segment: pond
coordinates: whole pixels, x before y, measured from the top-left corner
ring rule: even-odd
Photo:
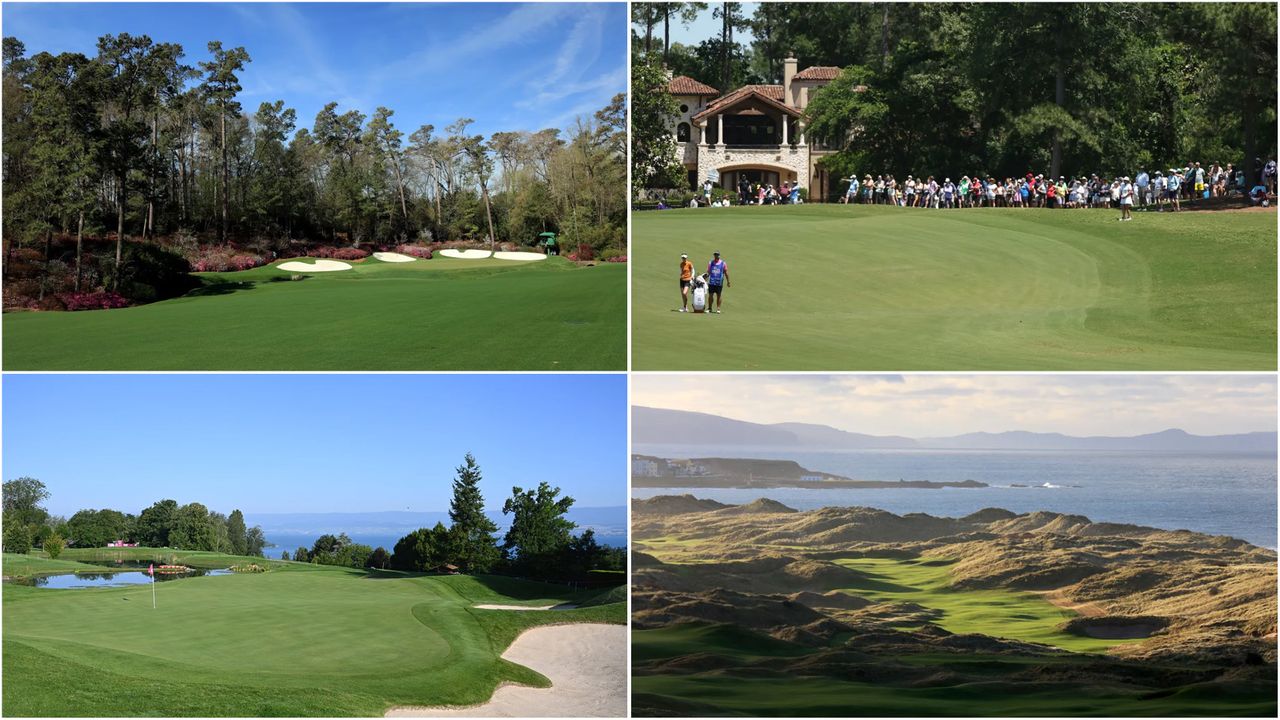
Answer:
[[[134,561],[122,562],[97,562],[89,561],[85,563],[104,566],[104,570],[100,572],[88,571],[12,579],[8,581],[17,584],[52,589],[71,589],[101,587],[115,587],[150,583],[153,579],[145,572],[151,563]],[[165,582],[200,576],[217,576],[234,574],[228,569],[205,569],[188,568],[175,572],[156,572],[155,577],[156,582]]]

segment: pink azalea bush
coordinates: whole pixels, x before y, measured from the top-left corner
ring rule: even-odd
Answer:
[[[199,250],[194,258],[188,258],[194,272],[225,272],[246,270],[266,264],[268,260],[262,256],[235,250],[229,247],[207,247]]]
[[[95,292],[65,293],[58,296],[65,308],[70,311],[85,310],[110,309],[127,307],[129,303],[127,299],[117,293],[106,291],[99,291]]]
[[[395,252],[409,256],[425,259],[431,259],[433,256],[431,249],[427,247],[416,245],[400,245],[396,247]]]
[[[308,256],[327,259],[346,260],[360,260],[368,257],[369,252],[360,248],[348,247],[321,246],[312,249],[307,252]]]

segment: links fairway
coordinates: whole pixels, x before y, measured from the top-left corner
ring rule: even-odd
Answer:
[[[545,676],[500,657],[525,628],[554,623],[625,623],[626,605],[618,593],[565,590],[562,586],[483,576],[420,576],[273,561],[267,573],[192,578],[156,584],[157,608],[152,610],[152,587],[145,585],[106,589],[49,590],[6,583],[3,590],[4,715],[13,716],[373,716],[396,706],[474,705],[485,702],[502,682],[546,688],[550,683]],[[535,612],[474,609],[480,603],[546,606],[564,601],[585,605],[574,610]],[[62,561],[23,564],[37,572],[52,572]],[[198,567],[200,554],[185,554],[181,561]],[[5,554],[6,575],[21,566]]]
[[[204,286],[181,298],[131,308],[75,312],[23,312],[4,315],[4,367],[13,370],[616,370],[626,367],[626,265],[607,263],[582,268],[560,257],[538,262],[438,258],[413,262],[383,262],[369,257],[343,272],[291,273],[268,266],[242,272],[201,275]]]
[[[1118,223],[1114,212],[986,209],[935,211],[879,206],[806,205],[774,207],[681,209],[633,214],[633,364],[640,370],[1056,370],[1273,370],[1276,366],[1276,216],[1274,211],[1136,213],[1132,222]],[[687,252],[701,273],[715,250],[724,254],[733,286],[725,291],[723,315],[679,314],[678,261]]]

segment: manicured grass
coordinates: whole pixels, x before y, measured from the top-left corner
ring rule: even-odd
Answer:
[[[978,633],[990,636],[1051,645],[1076,652],[1105,652],[1109,647],[1143,640],[1103,640],[1066,633],[1058,629],[1058,625],[1076,615],[1072,612],[1055,606],[1036,594],[999,589],[991,590],[952,590],[947,563],[934,558],[912,559],[859,558],[835,561],[839,564],[866,574],[867,580],[862,586],[842,590],[881,603],[912,603],[940,612],[930,622],[956,634]],[[902,627],[915,627],[920,623],[904,622]]]
[[[479,611],[464,593],[486,583],[486,579],[402,575],[287,563],[268,573],[191,578],[157,585],[158,607],[152,610],[150,586],[75,590],[50,590],[10,585],[3,587],[4,715],[51,716],[323,716],[380,715],[391,705],[475,704],[486,700],[498,684],[505,681],[546,686],[545,677],[499,658],[521,630],[539,624],[573,622],[626,622],[624,603],[562,612]],[[551,584],[522,588],[519,598],[509,598],[489,589],[487,599],[563,601],[566,597]]]
[[[291,274],[270,266],[242,272],[204,275],[205,287],[185,297],[138,307],[104,311],[7,313],[4,317],[4,368],[11,370],[611,370],[626,369],[626,264],[602,263],[594,267],[579,267],[559,257],[531,263],[439,258],[411,263],[385,263],[369,258],[347,271],[309,274],[302,281],[289,281]]]
[[[1139,693],[1121,686],[1092,686],[1086,689],[1072,681],[1017,684],[1000,682],[984,682],[904,689],[893,685],[810,677],[768,678],[704,674],[690,675],[634,676],[631,682],[636,715],[754,716],[775,717],[820,716],[1045,716],[1062,717],[1085,716],[1274,716],[1276,701],[1260,691],[1224,686],[1193,686],[1168,694]]]
[[[685,209],[636,213],[632,219],[633,307],[633,368],[643,370],[983,370],[1186,370],[1276,369],[1277,218],[1274,212],[1139,213],[1132,222],[1118,223],[1114,212],[981,209],[944,212],[869,206],[808,205],[767,208]],[[678,258],[685,251],[702,271],[714,250],[724,253],[731,279],[722,316],[678,314]]]
[[[22,555],[13,553],[3,553],[0,557],[0,571],[6,577],[25,577],[72,572],[80,570],[89,571],[101,571],[103,567],[78,562],[65,556],[58,559],[50,559],[44,556],[33,554]]]

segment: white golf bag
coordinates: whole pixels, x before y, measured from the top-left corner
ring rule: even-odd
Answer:
[[[695,313],[702,313],[707,311],[708,299],[707,283],[704,276],[699,275],[694,277],[691,295],[691,310]]]

